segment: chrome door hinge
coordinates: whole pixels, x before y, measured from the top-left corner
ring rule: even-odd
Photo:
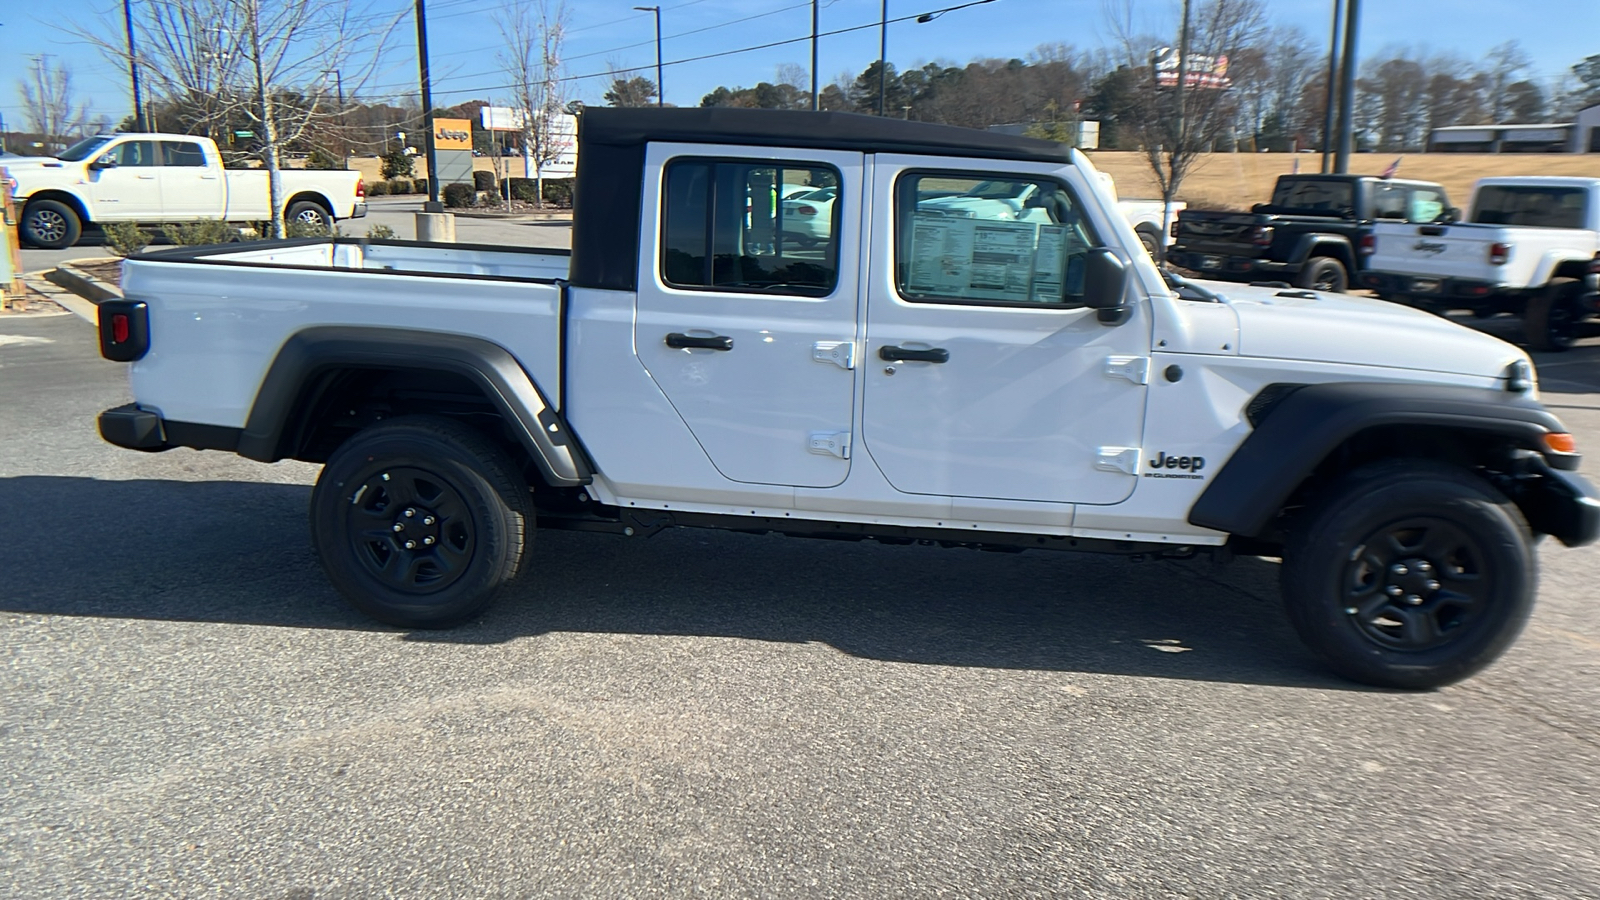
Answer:
[[[1098,448],[1094,467],[1099,470],[1122,473],[1132,476],[1137,476],[1141,453],[1141,448],[1109,446]]]
[[[1148,384],[1150,361],[1149,357],[1137,356],[1114,355],[1106,358],[1104,369],[1104,374],[1109,377],[1118,377],[1125,378],[1137,385],[1144,385]]]
[[[813,361],[835,364],[846,370],[852,370],[855,366],[855,343],[851,341],[816,341],[813,346]]]
[[[813,453],[836,456],[841,459],[851,459],[851,444],[852,436],[850,432],[811,432],[809,436],[809,450]]]

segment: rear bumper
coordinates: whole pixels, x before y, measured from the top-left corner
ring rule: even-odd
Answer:
[[[1360,274],[1357,279],[1359,284],[1382,295],[1426,299],[1465,301],[1469,306],[1504,293],[1502,286],[1494,283],[1480,280],[1421,276],[1368,270]]]
[[[366,203],[355,203],[349,218],[361,218],[367,216],[368,206]]]
[[[120,447],[148,452],[158,452],[178,447],[223,450],[236,453],[242,429],[199,423],[167,421],[154,412],[140,408],[137,404],[129,404],[103,411],[98,418],[98,430],[105,441]]]
[[[1201,273],[1208,277],[1225,280],[1250,280],[1259,276],[1295,276],[1304,268],[1303,263],[1283,262],[1267,259],[1173,249],[1166,254],[1167,261],[1179,267]]]

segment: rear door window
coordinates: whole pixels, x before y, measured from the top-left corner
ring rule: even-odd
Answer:
[[[1354,209],[1352,182],[1317,179],[1283,179],[1276,184],[1271,205],[1289,211],[1311,212],[1332,215],[1345,215]]]
[[[190,142],[162,141],[161,146],[163,157],[162,165],[169,167],[202,167],[206,165],[203,150],[198,143]]]

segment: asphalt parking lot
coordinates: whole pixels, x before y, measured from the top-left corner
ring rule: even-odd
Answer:
[[[1594,612],[1600,548],[1542,547],[1542,601],[1519,645],[1484,675],[1438,692],[1371,691],[1330,677],[1296,641],[1279,609],[1271,560],[1147,562],[1064,554],[1000,554],[682,531],[645,539],[542,532],[530,582],[480,621],[452,632],[408,633],[374,625],[342,605],[315,565],[304,516],[316,467],[181,450],[146,456],[99,442],[93,416],[128,399],[122,367],[99,359],[89,325],[68,315],[0,317],[0,537],[7,551],[0,624],[7,651],[0,687],[0,896],[335,898],[588,896],[1111,897],[1600,897],[1600,624]],[[1539,363],[1544,395],[1592,454],[1600,451],[1600,338]]]

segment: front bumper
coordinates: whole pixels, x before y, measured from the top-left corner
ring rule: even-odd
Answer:
[[[1540,477],[1525,483],[1517,502],[1534,531],[1552,535],[1568,547],[1577,547],[1595,542],[1600,536],[1600,492],[1588,481],[1574,472],[1557,470],[1544,465],[1542,461],[1536,464]]]

